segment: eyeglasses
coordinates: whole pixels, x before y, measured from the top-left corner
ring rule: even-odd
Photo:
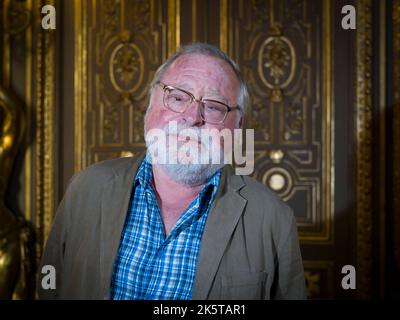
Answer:
[[[193,94],[187,91],[171,86],[165,84],[161,82],[157,82],[156,85],[160,85],[164,91],[163,100],[164,106],[174,112],[180,113],[184,113],[191,104],[195,101],[200,103],[200,115],[203,121],[212,124],[219,124],[224,122],[226,117],[229,112],[239,109],[239,106],[231,107],[219,101],[208,99],[196,99]]]

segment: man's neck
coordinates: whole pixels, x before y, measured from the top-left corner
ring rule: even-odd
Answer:
[[[176,181],[164,170],[159,166],[153,165],[152,172],[153,170],[153,176],[154,186],[158,196],[164,205],[171,207],[181,207],[184,202],[188,204],[198,195],[204,184],[204,183],[195,186],[191,186],[180,183]]]
[[[168,173],[159,166],[153,165],[152,169],[154,186],[155,187],[157,200],[161,213],[165,230],[165,235],[168,236],[168,235],[178,219],[189,205],[196,197],[205,183],[193,187],[179,183],[172,178]]]

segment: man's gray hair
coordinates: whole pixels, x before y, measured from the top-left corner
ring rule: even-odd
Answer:
[[[160,66],[156,72],[153,80],[150,86],[150,93],[156,83],[161,80],[162,77],[168,68],[175,60],[181,56],[189,54],[200,54],[215,57],[220,59],[226,62],[231,66],[233,70],[236,75],[240,85],[239,94],[237,99],[237,103],[242,113],[244,114],[246,110],[250,100],[247,86],[244,80],[239,67],[228,55],[218,48],[212,45],[205,43],[192,43],[187,45],[182,46],[172,55],[168,58],[164,64]]]

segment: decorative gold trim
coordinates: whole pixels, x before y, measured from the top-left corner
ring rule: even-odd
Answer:
[[[192,20],[192,37],[191,41],[194,42],[198,41],[197,40],[197,0],[192,0]]]
[[[322,5],[322,18],[318,21],[322,21],[322,30],[318,28],[318,48],[321,48],[316,57],[317,61],[317,65],[321,72],[318,71],[318,77],[321,77],[322,85],[322,93],[317,96],[318,101],[321,106],[323,123],[322,124],[322,141],[318,146],[321,150],[321,155],[318,161],[322,161],[321,168],[310,172],[316,173],[321,170],[322,174],[321,184],[314,182],[312,178],[305,178],[300,182],[304,185],[311,188],[317,195],[312,199],[318,199],[315,201],[323,201],[321,212],[317,216],[316,207],[313,203],[310,216],[313,218],[314,228],[310,231],[309,225],[305,226],[299,218],[299,237],[302,244],[323,245],[330,245],[334,244],[335,231],[334,226],[334,212],[335,208],[334,203],[335,179],[335,142],[334,138],[335,128],[334,112],[335,108],[333,73],[334,68],[333,53],[333,43],[334,39],[333,28],[333,9],[331,0],[323,0]],[[236,41],[229,41],[235,37],[223,33],[224,28],[228,28],[227,33],[232,31],[241,21],[235,20],[234,22],[229,14],[224,15],[223,12],[229,12],[229,0],[220,0],[220,45],[221,49],[228,49],[226,52],[235,58],[239,57],[235,50],[238,50],[238,46],[231,45]],[[281,6],[273,1],[269,1],[267,10],[269,17],[269,24],[272,34],[277,33],[281,29],[281,25],[278,19],[279,14],[276,10],[282,10]],[[245,51],[244,56],[246,60],[250,60],[250,55],[254,56],[256,51],[254,43]],[[267,147],[269,141],[259,142],[258,146]],[[246,6],[246,2],[240,1],[238,4],[240,12],[242,6]],[[248,73],[249,79],[252,83],[256,82],[251,73]],[[279,139],[279,143],[290,144]],[[285,165],[290,166],[289,162],[284,161]],[[311,49],[307,45],[307,53]],[[254,86],[254,90],[258,90],[257,86]],[[284,112],[280,108],[277,112]],[[244,12],[238,15],[245,16]],[[305,118],[304,123],[308,120]],[[282,124],[279,128],[283,128]],[[272,119],[272,113],[270,117]]]
[[[324,231],[322,235],[309,235],[309,232],[299,232],[299,238],[303,244],[334,244],[334,204],[335,170],[335,160],[334,162],[335,149],[334,132],[335,132],[334,109],[333,82],[332,77],[333,63],[332,54],[333,49],[332,44],[333,39],[332,32],[332,12],[330,0],[323,0],[323,25],[322,36],[323,42],[322,46],[323,60],[322,82],[323,116],[324,120],[322,124],[323,140],[322,173],[323,177],[322,182],[322,194],[324,197],[324,204],[322,218],[326,223],[324,226]]]
[[[168,55],[171,55],[180,45],[180,0],[168,0],[168,51]]]
[[[75,130],[75,160],[74,169],[76,173],[86,166],[86,122],[87,100],[87,13],[87,1],[75,0],[74,4],[75,16],[75,57],[74,80],[74,94]]]
[[[325,196],[325,200],[324,217],[327,221],[327,234],[330,238],[330,242],[334,243],[334,230],[333,226],[334,222],[334,199],[335,177],[335,163],[334,159],[335,151],[335,147],[334,134],[335,130],[334,111],[334,104],[333,83],[332,79],[333,75],[332,42],[333,41],[331,16],[332,12],[330,0],[325,0],[323,4],[323,58],[323,89],[322,89],[325,108],[323,108],[325,111],[323,124],[324,144],[324,160],[322,166],[323,177],[322,181],[326,181],[322,187],[322,191]]]
[[[396,196],[400,194],[400,131],[400,61],[399,59],[400,55],[400,0],[393,0],[392,20],[393,20],[393,83],[393,133],[392,137],[393,141],[393,196],[393,207],[394,223],[393,227],[394,237],[394,255],[397,270],[400,270],[400,232],[395,231],[400,229],[400,197]]]
[[[225,52],[228,52],[228,25],[229,21],[228,0],[220,0],[220,41],[219,46],[220,44],[220,49]]]
[[[259,50],[258,57],[258,71],[260,78],[265,85],[267,87],[273,90],[278,90],[279,92],[289,84],[291,83],[293,79],[295,74],[296,64],[297,63],[296,54],[295,50],[290,40],[284,36],[280,35],[274,35],[270,36],[264,41]],[[265,53],[265,49],[271,42],[274,43],[280,42],[286,44],[289,49],[290,54],[290,58],[291,64],[289,73],[284,82],[278,85],[269,82],[266,78],[263,70],[264,64],[262,63],[263,57]],[[284,71],[278,67],[276,61],[270,60],[271,64],[272,64],[269,68],[273,70],[274,67],[279,68],[283,75]],[[280,102],[281,100],[275,101]],[[274,97],[272,95],[272,100]]]
[[[121,31],[125,30],[125,0],[121,0],[120,5],[120,31],[123,32]],[[93,13],[95,16],[95,11]]]
[[[32,189],[32,154],[31,139],[31,130],[32,108],[32,55],[31,51],[26,52],[25,63],[26,70],[25,74],[26,84],[26,101],[25,105],[26,109],[26,136],[25,138],[27,142],[26,147],[24,163],[24,215],[26,220],[31,221],[32,219],[32,201],[31,197]],[[26,30],[25,38],[26,48],[32,48],[32,26],[30,23]],[[27,0],[27,10],[32,13],[32,0]]]
[[[9,22],[9,21],[10,0],[4,0],[3,7],[3,25],[4,29],[3,36],[3,62],[4,60],[2,74],[3,87],[7,88],[8,90],[10,83],[10,69],[11,65],[10,56],[10,33],[8,30],[10,29]]]
[[[373,130],[372,123],[372,32],[372,0],[358,0],[357,5],[356,55],[357,62],[356,75],[356,99],[355,103],[356,113],[356,137],[357,151],[356,160],[357,164],[356,175],[356,196],[357,256],[358,286],[357,291],[360,298],[365,299],[371,297],[371,257],[372,235],[372,152],[371,148],[372,144],[372,134]]]
[[[385,283],[385,231],[386,203],[385,199],[386,195],[386,119],[386,106],[387,104],[386,97],[386,25],[387,21],[386,16],[386,10],[387,0],[380,0],[379,5],[379,75],[379,142],[379,181],[378,179],[379,187],[379,249],[379,293],[381,298],[384,298],[385,292],[384,293]]]
[[[306,281],[308,296],[308,298],[313,298],[313,292],[316,292],[315,298],[325,298],[334,299],[334,270],[333,272],[334,265],[334,261],[314,260],[303,260],[304,270]],[[318,271],[325,270],[326,274],[326,286],[327,292],[329,296],[325,297],[320,297],[321,285],[319,274]],[[314,275],[311,273],[314,272]]]
[[[43,246],[50,230],[55,209],[54,202],[54,148],[55,101],[55,33],[52,31],[46,31],[41,28],[41,7],[46,4],[55,5],[55,0],[45,1],[38,1],[36,4],[34,20],[35,22],[34,28],[36,37],[35,42],[35,97],[36,136],[35,153],[35,181],[36,185],[35,206],[35,222],[37,229],[37,241],[36,246],[38,259],[41,255]]]
[[[50,231],[55,210],[54,201],[54,165],[55,127],[55,110],[56,106],[55,91],[55,35],[51,30],[50,32],[45,32],[45,57],[44,64],[45,68],[44,91],[44,99],[43,103],[44,109],[44,179],[44,215],[43,219],[44,233],[44,237],[46,240]],[[55,6],[55,0],[46,0],[44,4],[49,4]]]

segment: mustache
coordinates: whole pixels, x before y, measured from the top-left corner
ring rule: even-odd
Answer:
[[[207,140],[209,139],[204,139],[204,138],[201,131],[205,129],[201,129],[198,127],[191,126],[189,125],[179,124],[176,126],[170,126],[167,124],[160,130],[163,130],[166,136],[176,136],[176,139],[178,139],[178,143],[183,143],[191,140],[197,142],[204,147],[209,148],[210,141]]]
[[[175,135],[179,136],[182,132],[183,131],[185,131],[183,135],[192,138],[199,140],[201,137],[201,129],[197,127],[195,127],[188,125],[184,125],[180,124],[180,125],[170,127],[167,123],[162,129],[166,134]]]

